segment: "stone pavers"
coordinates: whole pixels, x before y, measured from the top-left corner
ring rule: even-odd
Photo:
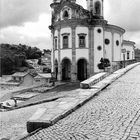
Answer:
[[[138,66],[131,71],[121,78],[120,78],[105,90],[103,91],[97,96],[88,102],[83,106],[74,112],[58,122],[52,126],[41,130],[29,137],[24,139],[30,140],[41,139],[62,140],[66,140],[70,139],[75,140],[81,139],[79,140],[92,140],[96,139],[101,140],[129,140],[134,139],[139,140],[140,138],[139,134],[140,126],[140,91],[140,74],[139,76],[140,70],[140,66]]]

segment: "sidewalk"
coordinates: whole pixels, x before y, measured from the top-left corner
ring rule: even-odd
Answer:
[[[100,82],[93,86],[91,87],[93,88],[85,90],[83,89],[79,89],[71,91],[69,92],[72,94],[68,94],[68,96],[61,98],[53,102],[54,104],[54,106],[47,108],[42,108],[38,109],[36,113],[31,117],[27,123],[27,130],[30,134],[31,133],[41,128],[46,128],[54,124],[74,111],[98,94],[98,93],[113,82],[121,76],[136,66],[140,64],[140,63],[136,63],[128,66],[115,72],[109,76],[104,79]]]

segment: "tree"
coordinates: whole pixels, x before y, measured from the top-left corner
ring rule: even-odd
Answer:
[[[36,47],[32,47],[25,45],[20,44],[18,45],[2,44],[0,44],[0,67],[1,65],[0,70],[0,75],[5,74],[12,74],[14,70],[15,71],[16,71],[21,68],[19,67],[24,67],[24,66],[29,68],[27,64],[25,62],[26,59],[38,59],[40,58],[42,54],[41,50]]]

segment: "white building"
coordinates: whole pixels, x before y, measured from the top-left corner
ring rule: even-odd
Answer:
[[[52,34],[52,46],[53,44],[52,53],[52,69],[56,74],[57,80],[67,80],[69,79],[73,81],[86,79],[91,76],[101,71],[98,67],[98,65],[100,62],[101,58],[108,58],[112,65],[118,65],[122,58],[121,52],[123,41],[123,35],[126,31],[120,27],[114,25],[110,25],[104,18],[103,14],[104,10],[103,4],[104,0],[87,0],[87,9],[84,9],[81,5],[76,4],[76,0],[53,0],[53,3],[50,5],[52,9],[52,24],[50,27]]]
[[[126,60],[129,61],[130,60],[134,60],[135,58],[135,42],[123,40],[122,51],[122,60]]]
[[[35,83],[33,84],[41,85],[45,84],[49,84],[52,76],[51,75],[50,73],[45,74],[47,73],[38,73],[38,75],[33,79],[35,79]]]
[[[12,81],[16,83],[19,83],[20,86],[32,86],[34,83],[34,77],[28,72],[17,72],[13,74],[12,77]]]

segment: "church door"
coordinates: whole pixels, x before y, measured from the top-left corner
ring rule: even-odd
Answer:
[[[80,59],[77,64],[77,77],[79,81],[83,81],[83,80],[87,79],[87,61],[84,59]]]
[[[69,59],[64,59],[62,62],[62,80],[70,80],[71,78],[71,63]]]

